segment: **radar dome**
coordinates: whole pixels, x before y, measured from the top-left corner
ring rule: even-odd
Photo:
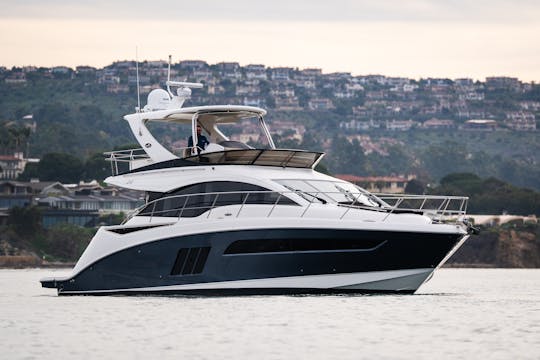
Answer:
[[[145,110],[150,111],[161,110],[165,110],[169,108],[171,103],[171,99],[167,91],[160,89],[153,89],[149,94],[147,100],[147,104],[144,108]]]
[[[189,99],[192,93],[191,89],[187,87],[177,88],[177,95],[180,97],[185,99]]]

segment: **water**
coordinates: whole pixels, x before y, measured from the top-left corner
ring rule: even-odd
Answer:
[[[159,358],[166,359],[278,359],[289,358],[312,359],[412,359],[439,358],[540,359],[540,270],[494,269],[443,269],[416,295],[296,296],[205,297],[114,296],[108,297],[56,297],[54,289],[42,289],[38,281],[41,277],[51,275],[52,270],[31,270],[0,270],[0,359],[96,358],[123,359]]]

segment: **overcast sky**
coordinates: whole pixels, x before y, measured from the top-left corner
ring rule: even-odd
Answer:
[[[42,66],[65,65],[71,66],[82,65],[104,66],[116,60],[134,59],[136,46],[141,60],[164,59],[171,53],[174,61],[185,59],[201,59],[213,63],[224,61],[237,61],[242,64],[261,63],[269,66],[320,67],[324,72],[347,71],[356,75],[377,73],[391,76],[469,78],[481,79],[493,75],[515,76],[528,81],[540,82],[540,0],[503,0],[407,0],[331,0],[275,0],[271,1],[239,0],[191,0],[116,1],[94,0],[28,0],[10,1],[0,0],[0,66],[38,65]]]

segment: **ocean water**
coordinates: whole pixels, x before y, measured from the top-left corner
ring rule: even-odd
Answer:
[[[372,359],[425,359],[432,358],[455,359],[540,359],[540,270],[502,269],[442,269],[414,295],[363,295],[206,297],[153,296],[57,297],[54,289],[42,289],[38,280],[53,273],[51,269],[0,270],[0,359],[65,359],[69,358],[122,359]]]

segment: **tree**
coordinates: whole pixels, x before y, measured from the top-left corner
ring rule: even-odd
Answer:
[[[44,155],[38,165],[38,178],[42,181],[58,181],[64,183],[76,183],[81,179],[84,171],[83,162],[78,158],[69,154],[57,153],[51,153]]]
[[[306,131],[303,138],[302,142],[300,146],[301,149],[313,151],[318,151],[322,148],[320,141],[315,135],[319,135],[316,132]]]
[[[95,153],[89,157],[86,162],[84,168],[84,178],[87,180],[91,180],[95,179],[98,180],[102,180],[111,175],[111,168],[110,163],[106,161],[102,153]]]
[[[328,169],[323,163],[319,162],[316,166],[314,170],[315,170],[319,172],[324,174],[331,175],[330,171]]]
[[[456,185],[458,186],[467,183],[480,181],[481,179],[479,176],[473,173],[452,173],[445,176],[440,180],[440,184],[443,185]]]
[[[45,239],[45,250],[48,254],[65,261],[74,261],[81,255],[95,233],[95,229],[89,228],[85,228],[70,224],[64,223],[66,224],[58,224],[47,231],[47,235]]]
[[[364,173],[365,163],[365,157],[363,149],[357,139],[353,139],[352,143],[346,138],[342,136],[335,136],[332,141],[331,162],[332,165],[330,170],[337,173],[354,174],[360,174]]]
[[[27,163],[25,167],[23,172],[18,176],[18,180],[21,181],[30,181],[31,179],[35,179],[39,178],[39,163]]]
[[[38,207],[34,206],[27,207],[14,207],[9,210],[8,219],[8,225],[19,235],[27,237],[33,235],[38,232],[42,229],[41,224],[41,213]]]
[[[8,131],[12,139],[13,143],[14,151],[19,152],[19,151],[23,151],[26,147],[27,142],[29,137],[30,137],[30,129],[26,127],[20,127],[10,126],[9,128],[8,126]]]
[[[481,214],[500,214],[504,212],[517,215],[540,214],[540,193],[524,188],[519,188],[498,179],[492,178],[483,179],[472,173],[456,173],[447,175],[440,181],[441,185],[433,190],[433,194],[466,196],[470,197],[468,210],[470,213]]]
[[[410,194],[414,194],[419,195],[424,194],[425,188],[425,184],[422,182],[416,179],[411,179],[407,184],[405,188],[405,193]]]
[[[0,145],[2,149],[2,153],[9,153],[18,152],[26,150],[28,142],[31,132],[29,128],[22,126],[18,126],[11,122],[4,122],[0,128]]]

